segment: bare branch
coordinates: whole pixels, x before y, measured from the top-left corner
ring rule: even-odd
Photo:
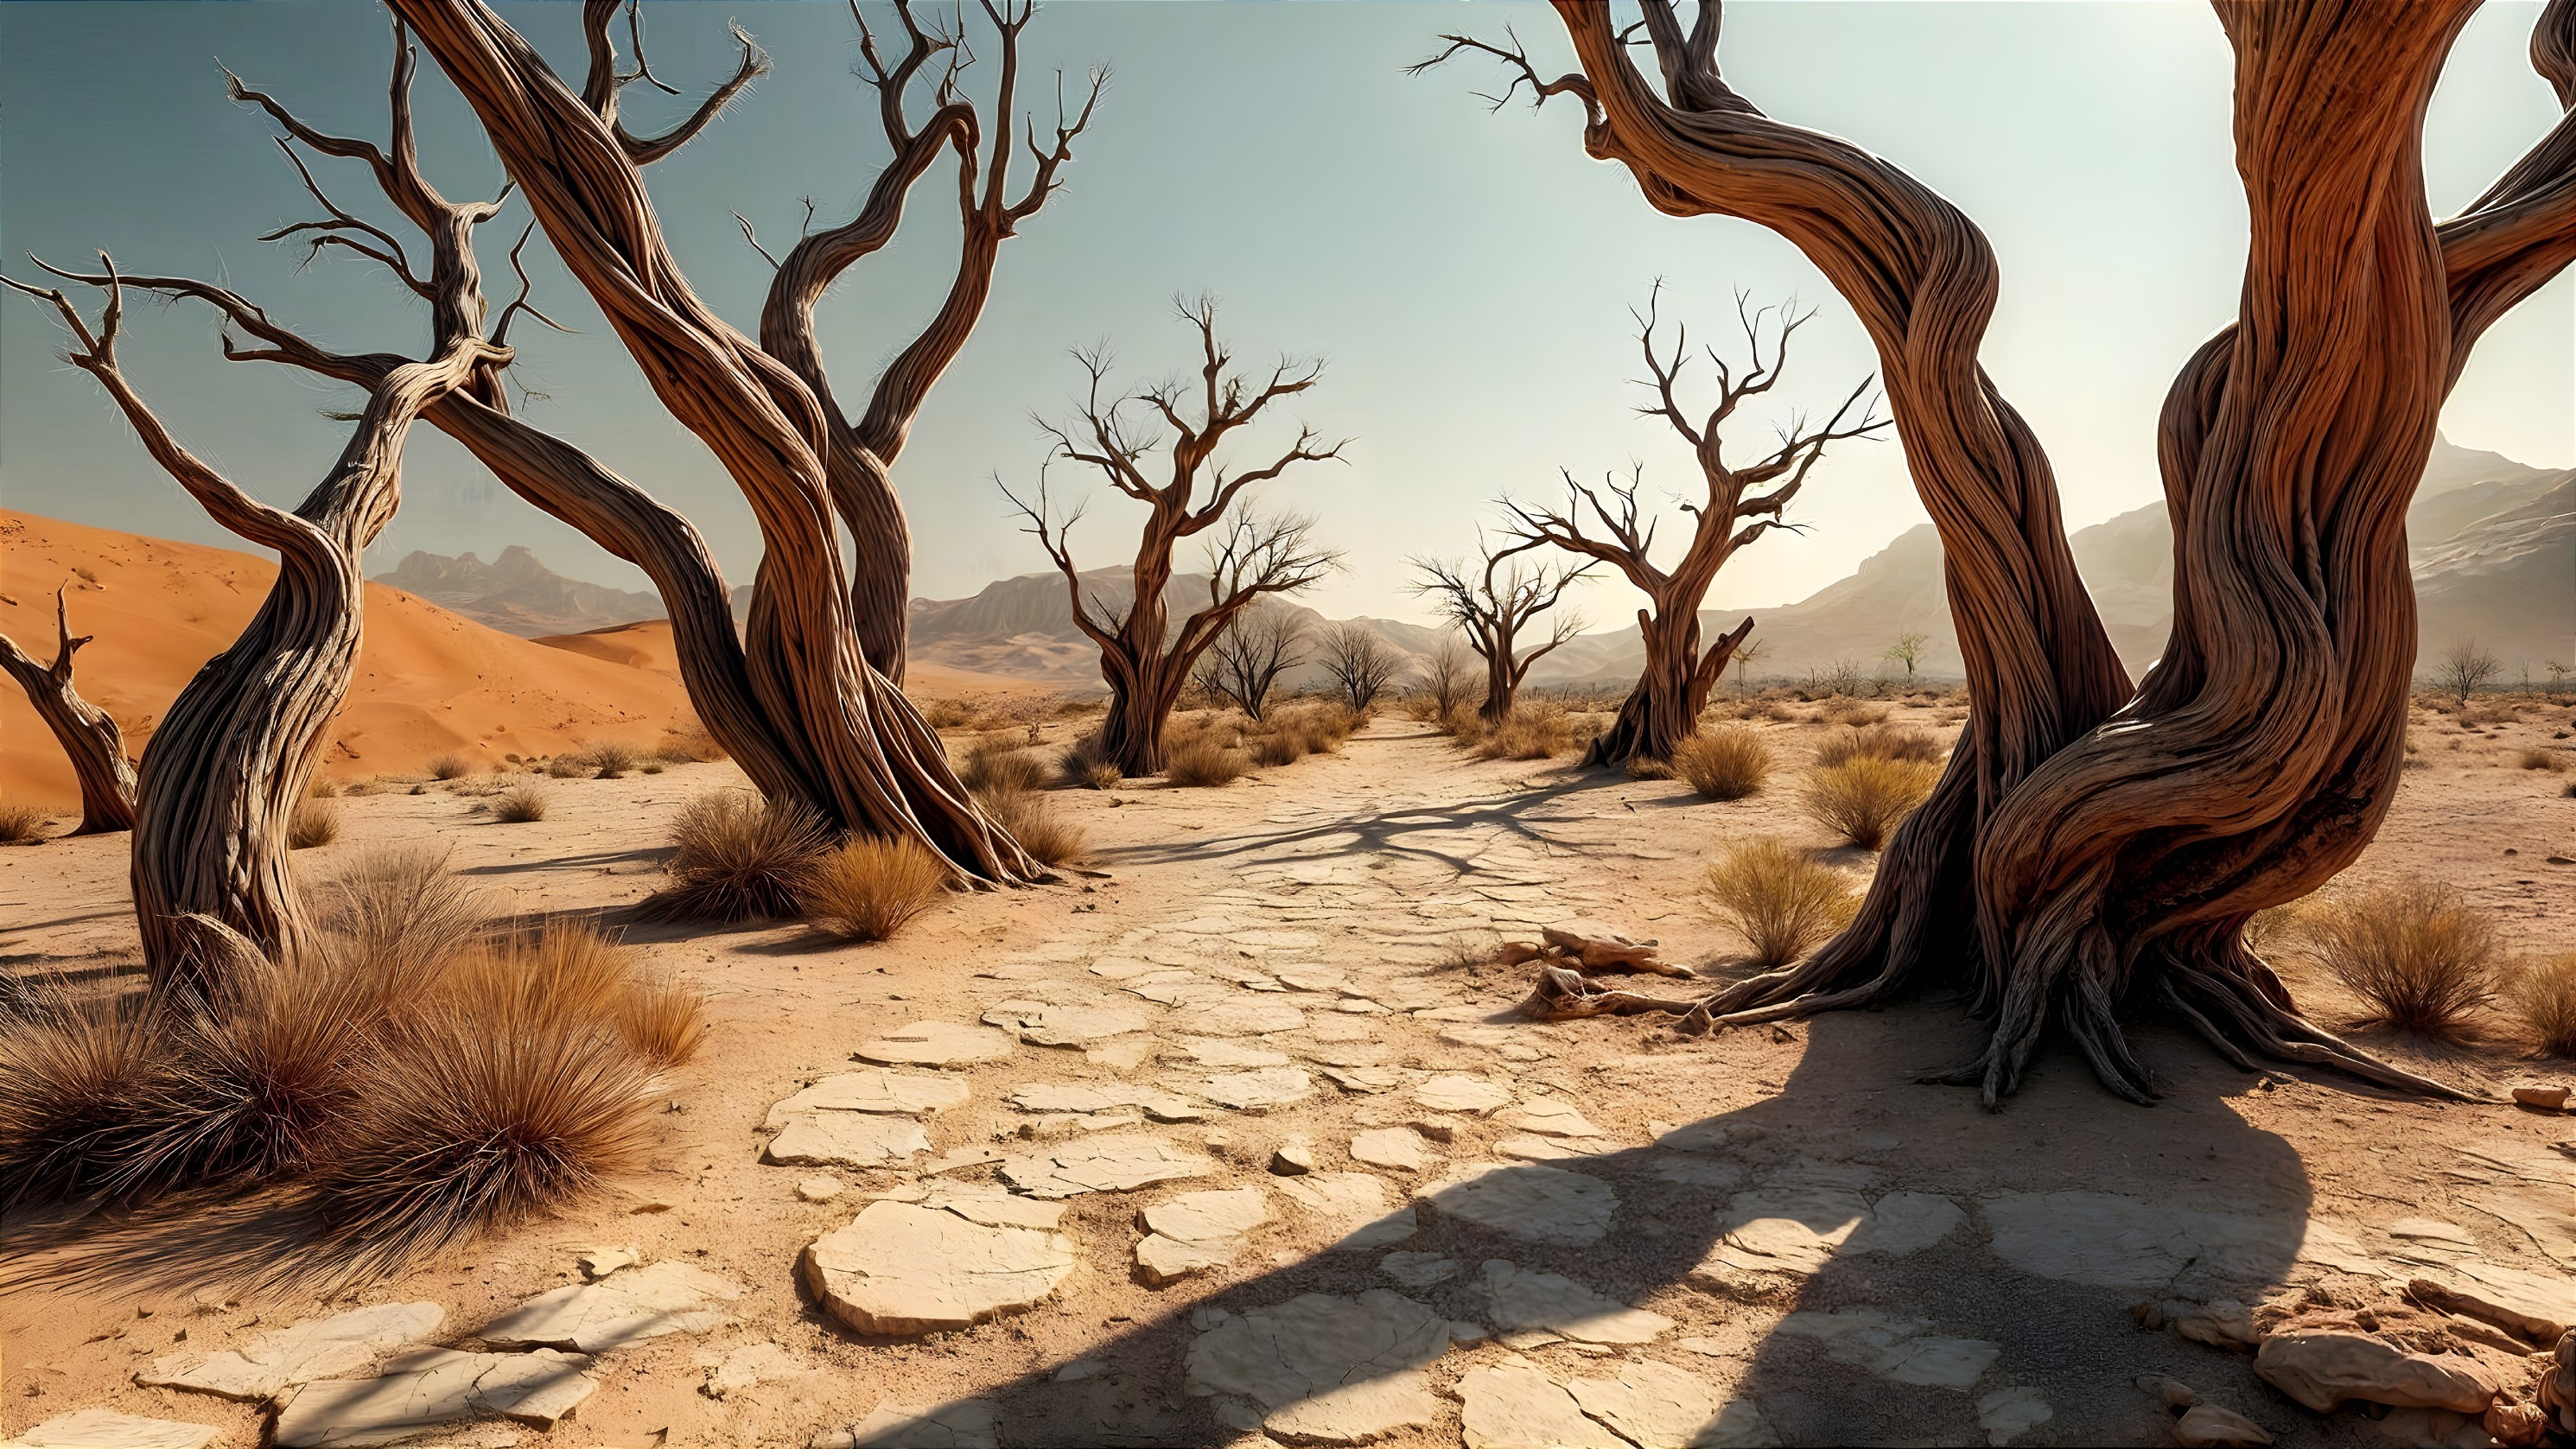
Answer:
[[[1441,52],[1404,68],[1407,75],[1421,75],[1462,53],[1481,53],[1503,61],[1511,70],[1511,81],[1500,95],[1472,92],[1487,102],[1498,112],[1524,84],[1531,89],[1533,110],[1543,106],[1547,100],[1561,93],[1575,96],[1585,106],[1588,127],[1600,124],[1601,112],[1590,81],[1581,72],[1567,73],[1551,81],[1540,77],[1515,32],[1507,26],[1508,47],[1457,34],[1443,34],[1439,38],[1448,44]]]

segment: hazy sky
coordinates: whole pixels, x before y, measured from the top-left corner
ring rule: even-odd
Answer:
[[[1350,464],[1293,474],[1268,501],[1314,511],[1352,566],[1312,600],[1330,614],[1424,615],[1403,587],[1408,554],[1461,551],[1496,493],[1553,494],[1558,465],[1594,476],[1638,458],[1667,490],[1694,486],[1689,454],[1661,423],[1633,416],[1638,368],[1627,309],[1667,278],[1666,314],[1717,340],[1735,289],[1817,305],[1773,408],[1828,407],[1874,366],[1845,308],[1794,250],[1748,223],[1655,214],[1623,171],[1585,158],[1572,105],[1491,114],[1472,94],[1498,78],[1472,58],[1408,79],[1441,30],[1519,31],[1545,65],[1567,65],[1561,29],[1540,4],[1055,2],[1027,36],[1030,68],[1113,66],[1113,84],[1056,200],[1005,247],[992,303],[960,364],[942,381],[898,470],[917,536],[916,594],[947,598],[1044,565],[990,479],[1030,480],[1044,451],[1028,414],[1061,411],[1078,377],[1065,348],[1106,337],[1139,381],[1191,361],[1171,295],[1213,291],[1239,357],[1321,354],[1328,372],[1297,411],[1329,435],[1351,435]],[[2153,418],[2174,369],[2234,309],[2245,221],[2229,146],[2228,55],[2214,18],[2198,4],[1777,2],[1731,7],[1725,71],[1766,110],[1888,153],[1966,208],[2000,251],[2004,292],[1984,360],[2049,446],[2076,526],[2154,501]],[[216,57],[323,127],[382,139],[388,25],[371,5],[267,0],[241,4],[0,4],[0,252],[76,262],[103,245],[127,268],[217,275],[331,345],[416,352],[424,310],[367,263],[259,244],[257,234],[314,214],[255,113],[226,102]],[[792,237],[808,194],[826,223],[846,219],[884,159],[844,6],[824,3],[648,4],[646,33],[656,73],[696,91],[729,68],[728,17],[756,32],[777,66],[716,128],[649,174],[666,229],[699,291],[749,329],[768,273],[729,213],[742,211],[772,244]],[[91,380],[51,359],[59,338],[41,308],[0,300],[0,492],[10,506],[128,530],[231,543],[149,462]],[[757,532],[713,459],[660,411],[596,313],[549,257],[536,262],[541,301],[583,335],[521,331],[523,379],[550,397],[530,413],[696,517],[737,582],[750,579]],[[346,432],[320,415],[350,395],[274,366],[222,363],[202,308],[130,314],[127,371],[191,444],[264,498],[291,503],[320,476]],[[2576,288],[2564,277],[2486,336],[2444,419],[2452,440],[2546,466],[2576,465]],[[2467,30],[2434,105],[2426,158],[2436,213],[2461,206],[2550,125],[2556,108],[2522,55],[2538,5],[2497,0]],[[1730,564],[1714,603],[1782,603],[1833,580],[1922,518],[1894,442],[1843,445],[1802,494],[1805,537],[1774,535]],[[640,577],[500,489],[431,428],[413,431],[403,512],[368,560],[379,573],[412,548],[483,553],[526,542],[562,573],[641,588]],[[924,182],[898,244],[855,271],[821,310],[828,358],[851,406],[945,291],[956,229],[947,180]],[[427,170],[450,195],[489,194],[500,173],[460,103],[429,64],[418,86]],[[568,73],[578,73],[577,6],[507,5],[503,13]],[[1115,562],[1125,501],[1103,496],[1075,543],[1085,565]],[[344,206],[386,215],[355,163],[316,163]],[[1748,457],[1770,439],[1771,414],[1747,413],[1730,435]],[[1604,584],[1585,607],[1602,624],[1625,619],[1635,601]],[[518,204],[486,233],[489,272],[527,215]],[[629,107],[648,122],[659,98],[632,87]]]

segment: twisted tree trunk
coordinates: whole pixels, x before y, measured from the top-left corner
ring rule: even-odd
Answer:
[[[1639,679],[1622,704],[1611,726],[1588,747],[1583,764],[1618,766],[1637,758],[1665,760],[1696,734],[1709,694],[1755,623],[1750,616],[1702,650],[1696,596],[1687,602],[1659,599],[1653,609],[1637,612],[1646,655]]]
[[[57,588],[58,649],[51,666],[40,665],[5,635],[0,635],[0,666],[19,682],[35,710],[59,742],[73,768],[82,797],[82,820],[73,835],[129,830],[135,823],[136,769],[126,755],[119,726],[111,716],[82,697],[73,685],[74,654],[93,637],[71,635],[64,589]]]

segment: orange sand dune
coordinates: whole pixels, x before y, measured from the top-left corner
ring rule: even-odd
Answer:
[[[671,627],[667,619],[652,619],[573,634],[541,637],[534,642],[632,668],[657,672],[675,680],[679,678]],[[981,694],[1048,694],[1056,688],[1049,683],[992,675],[915,659],[907,662],[906,693],[916,700],[963,698]]]
[[[371,583],[366,586],[366,636],[358,677],[337,722],[324,772],[344,777],[419,772],[436,756],[457,752],[488,766],[510,753],[540,756],[604,738],[650,744],[666,730],[696,723],[675,675],[613,660],[580,657],[468,621],[406,593]],[[276,571],[271,561],[242,552],[178,543],[0,509],[0,628],[41,661],[54,654],[53,589],[68,581],[72,629],[97,638],[77,656],[76,685],[119,721],[135,754],[186,681],[248,622]],[[0,794],[52,807],[77,806],[77,788],[57,745],[14,686],[0,678]]]

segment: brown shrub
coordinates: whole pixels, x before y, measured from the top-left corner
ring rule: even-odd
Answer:
[[[298,803],[290,816],[287,835],[289,848],[297,851],[326,845],[337,839],[341,829],[341,819],[337,803],[329,798],[318,799],[308,798]]]
[[[1671,762],[1640,755],[1631,758],[1624,767],[1624,772],[1629,778],[1641,780],[1676,778],[1676,770]]]
[[[2518,758],[2518,764],[2522,769],[2561,773],[2569,768],[2569,757],[2563,753],[2543,748],[2531,748],[2522,751]]]
[[[143,1010],[143,999],[77,995],[59,980],[40,980],[27,988],[0,1022],[0,1203],[10,1204],[90,1193],[114,1175],[123,1160],[117,1146],[161,1090],[165,1054],[157,1021]]]
[[[438,781],[453,781],[466,778],[477,772],[471,762],[464,755],[451,753],[439,756],[429,762],[428,768],[432,778]]]
[[[1259,737],[1251,744],[1250,755],[1254,764],[1266,768],[1292,764],[1309,753],[1305,736],[1300,731],[1291,728],[1274,730]]]
[[[988,737],[977,742],[969,751],[959,772],[960,779],[969,789],[979,792],[998,790],[1033,791],[1048,783],[1048,771],[1043,761],[1023,744],[1009,737]]]
[[[1049,867],[1078,862],[1086,853],[1087,843],[1083,829],[1058,814],[1050,797],[1034,790],[1007,790],[979,794],[980,803],[1029,855]]]
[[[496,820],[503,823],[532,823],[546,819],[550,806],[550,795],[535,784],[522,783],[504,790],[487,802],[486,807]]]
[[[1756,730],[1743,725],[1732,725],[1691,737],[1675,751],[1670,771],[1689,782],[1702,797],[1719,800],[1737,800],[1759,791],[1773,764],[1772,752]]]
[[[831,934],[859,941],[883,941],[941,898],[953,873],[949,864],[915,841],[855,838],[823,856],[810,871],[801,896],[807,919]]]
[[[1704,888],[1718,915],[1744,937],[1756,963],[1768,969],[1789,963],[1850,922],[1860,900],[1844,877],[1808,853],[1764,838],[1732,849],[1708,866]]]
[[[1552,704],[1522,706],[1474,747],[1478,756],[1488,759],[1533,760],[1550,758],[1570,752],[1578,742],[1574,721],[1563,708]]]
[[[645,919],[713,921],[790,918],[801,914],[801,889],[831,844],[820,820],[802,807],[772,805],[745,791],[726,790],[699,796],[684,806],[673,826],[674,855],[668,865],[669,883],[638,908]]]
[[[0,844],[20,845],[37,843],[46,838],[47,828],[52,818],[49,812],[18,802],[0,803]]]
[[[317,775],[307,782],[306,794],[308,798],[333,798],[343,793],[340,784],[324,776]]]
[[[1818,749],[1815,763],[1824,766],[1838,765],[1863,756],[1892,760],[1938,762],[1943,754],[1940,744],[1932,735],[1920,730],[1880,723],[1858,727],[1846,726],[1831,733]]]
[[[1064,783],[1100,790],[1112,788],[1124,778],[1118,767],[1106,758],[1099,735],[1095,732],[1079,736],[1062,754],[1058,773]]]
[[[591,744],[579,755],[579,762],[595,772],[599,779],[619,778],[643,764],[646,756],[629,743],[609,741]]]
[[[2445,884],[2409,879],[2356,891],[2320,902],[2303,913],[2299,932],[2309,953],[2339,981],[2370,1005],[2371,1019],[2437,1038],[2457,1035],[2467,1015],[2493,998],[2498,944],[2492,924]]]
[[[1250,771],[1251,764],[1245,755],[1223,743],[1215,732],[1193,732],[1166,748],[1165,779],[1171,786],[1186,788],[1221,787],[1232,783]]]
[[[548,777],[562,779],[583,778],[590,774],[591,770],[579,754],[562,754],[553,757],[546,762],[544,772]]]
[[[653,752],[654,758],[663,764],[702,763],[720,761],[728,757],[728,752],[703,725],[694,724],[668,730]]]
[[[2502,995],[2548,1056],[2576,1057],[2576,951],[2522,959],[2505,976]]]
[[[1824,702],[1821,713],[1824,718],[1847,726],[1860,727],[1878,727],[1888,718],[1888,710],[1880,705],[1866,702],[1843,695],[1834,695]]]
[[[1801,804],[1807,814],[1849,844],[1871,850],[1880,849],[1893,827],[1929,794],[1940,774],[1937,764],[1863,756],[1810,771],[1801,790]]]

